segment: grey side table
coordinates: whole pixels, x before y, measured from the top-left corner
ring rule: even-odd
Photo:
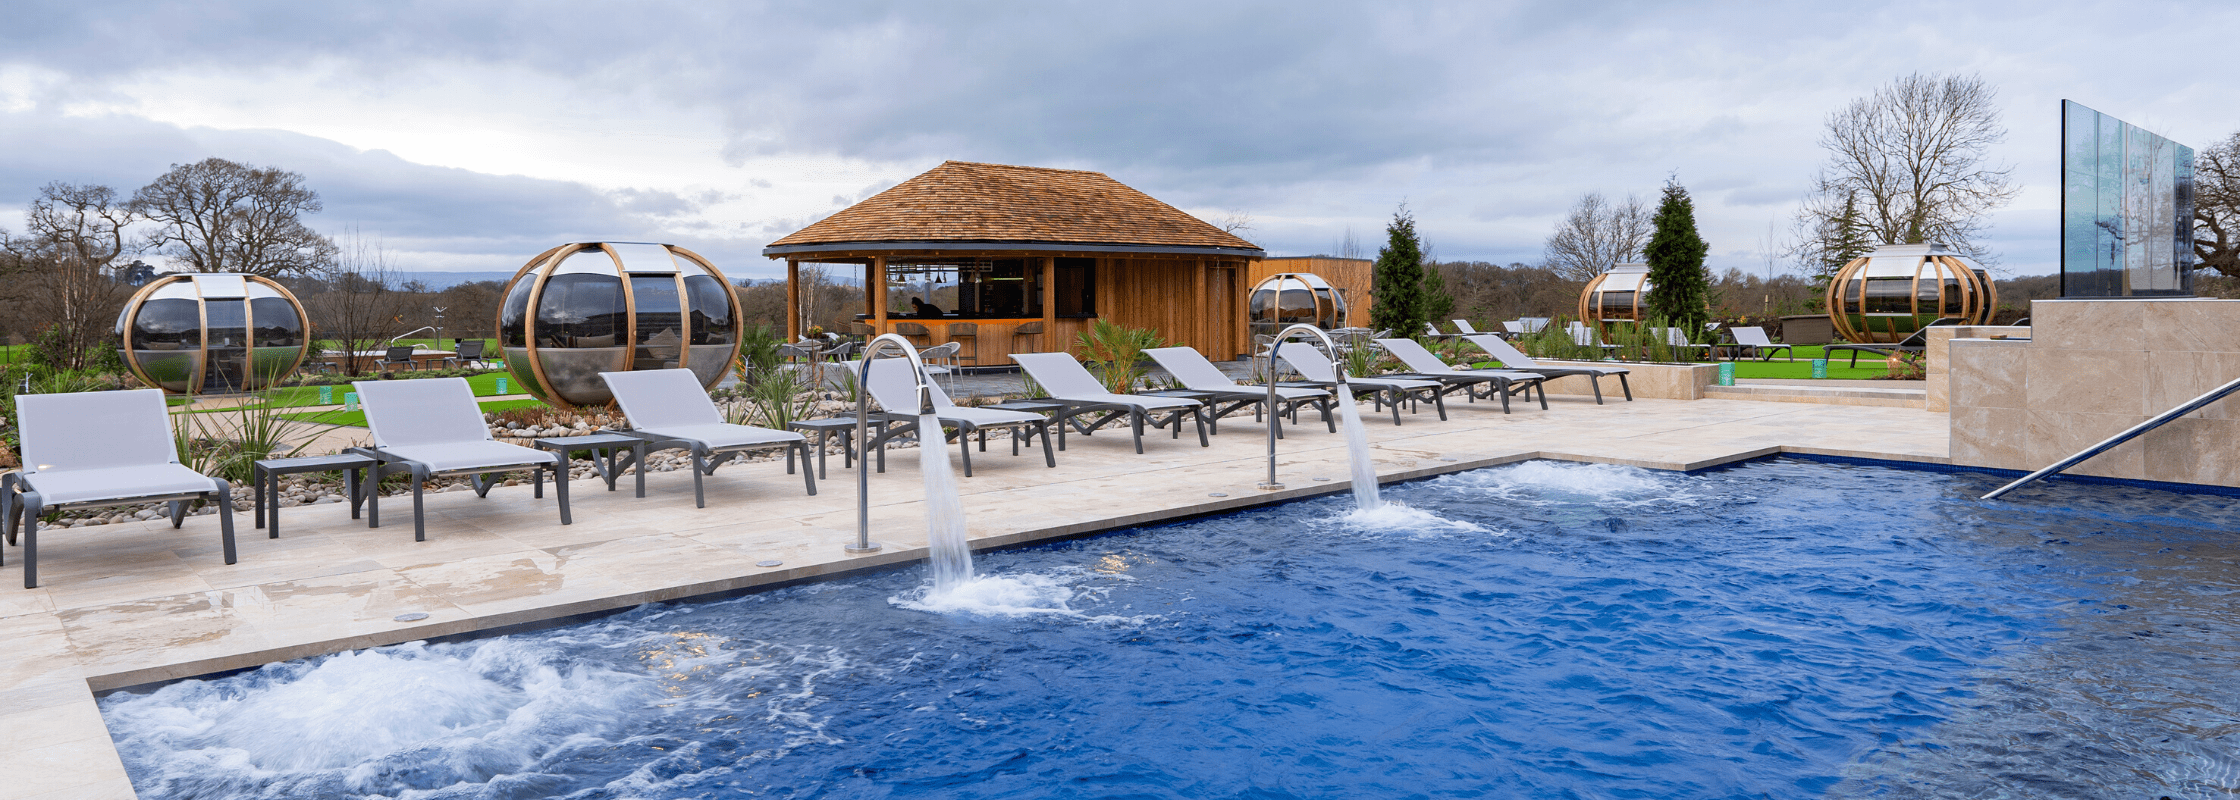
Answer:
[[[268,538],[279,539],[279,507],[277,495],[280,475],[335,471],[344,472],[351,506],[351,519],[360,518],[360,503],[371,505],[378,502],[378,491],[365,492],[361,480],[361,470],[371,472],[375,465],[374,459],[364,456],[344,453],[332,455],[258,460],[252,464],[252,482],[254,486],[255,527],[268,529]]]
[[[646,447],[649,440],[633,436],[610,433],[595,433],[586,435],[535,439],[532,444],[536,449],[559,452],[566,461],[568,453],[578,450],[591,450],[594,468],[611,491],[616,491],[622,465],[618,462],[621,451],[627,449],[631,451],[636,469],[636,497],[645,498]]]
[[[789,430],[806,434],[813,432],[816,436],[817,475],[819,479],[827,479],[825,444],[828,437],[836,433],[843,443],[844,469],[853,467],[855,452],[854,432],[855,422],[853,415],[809,420],[796,420],[787,424]],[[876,418],[868,419],[868,425],[871,429],[883,432],[888,423]]]

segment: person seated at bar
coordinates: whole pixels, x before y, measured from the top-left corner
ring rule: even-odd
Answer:
[[[911,302],[915,316],[919,318],[939,318],[944,315],[940,308],[917,297],[912,297]]]

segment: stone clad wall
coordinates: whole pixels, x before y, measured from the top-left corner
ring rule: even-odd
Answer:
[[[2031,328],[2026,326],[1941,326],[1928,329],[1924,363],[1925,409],[1934,412],[1949,412],[1949,344],[1953,339],[2026,338],[2031,337]]]
[[[2035,301],[2030,340],[1950,339],[1948,369],[1952,464],[2034,471],[2240,376],[2240,301],[2204,299],[2136,300],[2078,300]],[[2070,469],[2073,474],[2240,487],[2240,399],[2227,398]]]

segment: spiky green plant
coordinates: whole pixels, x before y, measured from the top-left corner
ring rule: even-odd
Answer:
[[[1124,327],[1099,318],[1076,338],[1075,348],[1110,392],[1125,394],[1132,391],[1143,375],[1142,354],[1146,350],[1163,346],[1165,341],[1154,330]]]

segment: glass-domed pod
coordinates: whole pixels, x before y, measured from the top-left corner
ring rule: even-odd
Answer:
[[[265,389],[295,371],[307,353],[309,324],[301,303],[283,286],[266,277],[229,273],[192,273],[161,276],[143,286],[121,310],[116,326],[126,366],[142,382],[172,393],[232,393]]]
[[[1256,335],[1273,336],[1290,324],[1307,323],[1328,330],[1345,327],[1348,313],[1346,301],[1323,277],[1309,273],[1278,273],[1263,280],[1256,285],[1249,296],[1249,312],[1251,332]]]
[[[613,399],[598,373],[612,371],[688,368],[709,388],[722,379],[737,356],[742,334],[738,300],[725,277],[703,258],[679,246],[645,243],[576,243],[553,248],[529,261],[508,284],[496,325],[507,365],[523,388],[543,401],[559,406],[602,406]]]
[[[1899,341],[1939,318],[1958,318],[1965,324],[1988,324],[1996,306],[1996,289],[1982,267],[1941,243],[1885,245],[1842,266],[1830,281],[1825,300],[1837,334],[1854,343],[1887,343]]]
[[[1613,322],[1638,323],[1646,317],[1646,296],[1651,287],[1648,278],[1649,267],[1645,264],[1619,264],[1590,280],[1582,292],[1578,307],[1578,318],[1586,323],[1598,326]]]

